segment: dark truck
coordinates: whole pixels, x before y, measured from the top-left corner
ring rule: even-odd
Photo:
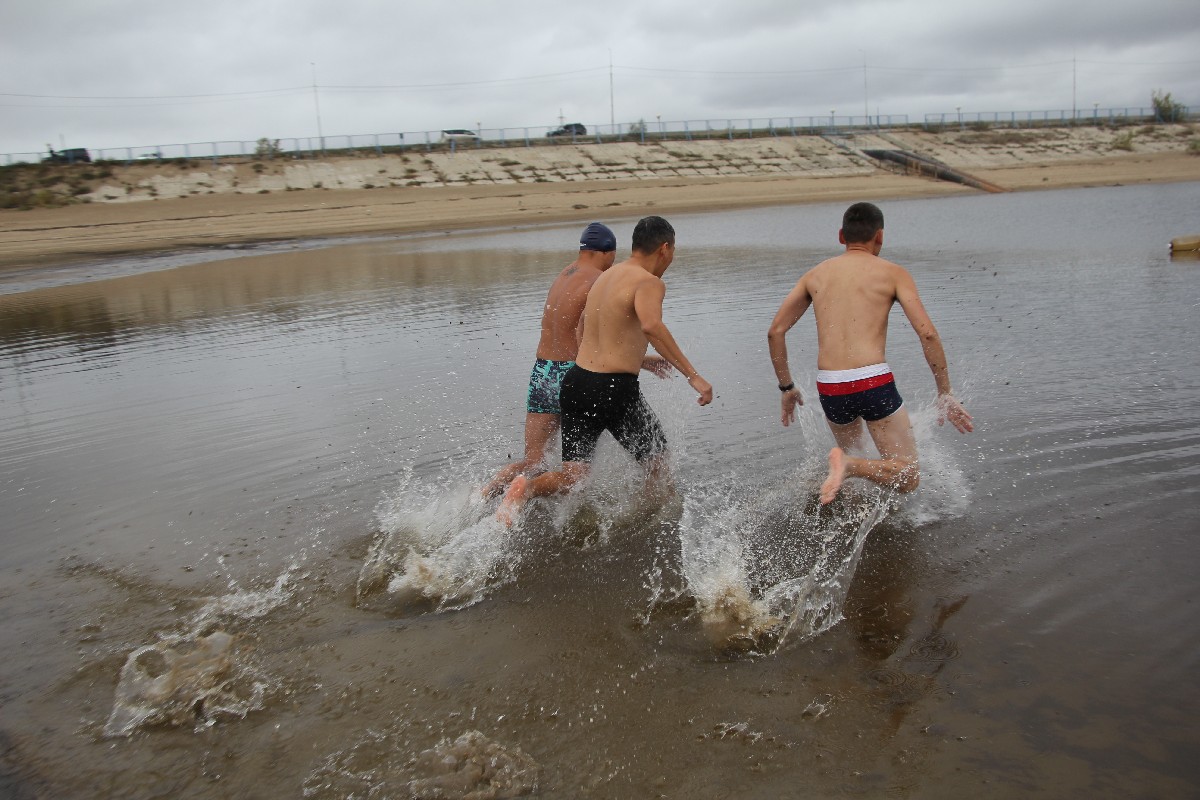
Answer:
[[[87,149],[83,148],[73,148],[56,151],[52,148],[49,148],[49,156],[42,159],[42,163],[55,163],[60,164],[83,163],[90,163],[92,159]]]
[[[559,128],[551,131],[546,134],[547,137],[558,137],[567,136],[574,137],[587,135],[587,131],[585,126],[579,123],[567,123]]]

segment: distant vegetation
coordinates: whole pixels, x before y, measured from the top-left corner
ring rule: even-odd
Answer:
[[[271,140],[265,137],[257,140],[254,156],[257,158],[274,158],[282,155],[283,151],[280,145],[280,139]]]
[[[1188,110],[1184,104],[1174,101],[1170,93],[1155,89],[1152,93],[1152,104],[1154,108],[1156,121],[1163,122],[1176,122],[1184,119]]]
[[[1133,151],[1133,145],[1134,131],[1126,131],[1114,137],[1111,143],[1111,149],[1126,151]]]
[[[18,164],[0,167],[0,209],[13,209],[28,210],[36,208],[53,208],[83,202],[90,202],[89,198],[80,198],[92,191],[99,181],[112,176],[112,165],[105,162],[84,165],[36,164]]]

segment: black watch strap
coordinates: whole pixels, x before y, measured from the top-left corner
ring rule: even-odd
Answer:
[[[784,385],[779,386],[780,391],[785,393],[791,391],[795,386],[794,382]]]

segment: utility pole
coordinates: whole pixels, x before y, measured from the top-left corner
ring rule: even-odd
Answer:
[[[864,94],[864,107],[865,123],[867,127],[870,127],[870,120],[868,96],[868,85],[866,56],[865,51],[861,51],[863,54],[863,72]]]
[[[613,129],[611,133],[616,134],[615,125],[615,114],[613,73],[612,52],[610,47],[609,52],[609,68],[610,90],[610,125]]]
[[[1076,68],[1076,57],[1073,52],[1072,65],[1072,119],[1071,124],[1074,125],[1077,111],[1076,104],[1077,69]]]
[[[312,85],[316,116],[318,136],[321,152],[324,153],[325,147],[322,130],[317,78],[317,74],[315,62],[310,62],[312,69]]]

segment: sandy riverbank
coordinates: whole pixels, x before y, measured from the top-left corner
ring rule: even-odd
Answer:
[[[849,137],[843,143],[816,137],[747,140],[492,149],[277,165],[256,171],[252,165],[197,166],[141,165],[118,169],[112,180],[127,187],[121,192],[108,185],[97,188],[91,202],[63,208],[0,212],[0,268],[30,268],[123,253],[215,246],[269,240],[515,226],[574,220],[615,220],[645,215],[825,201],[880,200],[976,192],[960,185],[886,171],[858,151],[872,147],[901,147],[926,154],[1013,191],[1121,184],[1200,180],[1200,158],[1188,152],[1195,135],[1188,126],[1164,126],[1153,135],[1144,132],[1131,151],[1113,147],[1115,133],[1101,129],[892,134],[885,141],[873,136]]]

